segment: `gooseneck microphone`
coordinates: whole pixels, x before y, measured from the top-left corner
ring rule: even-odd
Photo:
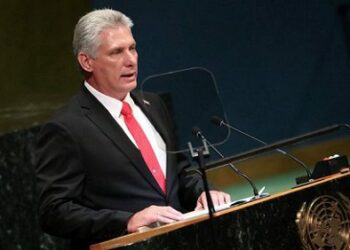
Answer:
[[[264,145],[267,145],[267,143],[255,137],[244,132],[239,129],[234,127],[227,123],[221,118],[217,116],[212,116],[211,118],[211,122],[216,125],[220,126],[224,126],[229,129],[237,132],[260,143]],[[310,181],[312,180],[311,173],[311,172],[304,162],[303,162],[294,156],[287,152],[279,148],[278,148],[274,150],[288,157],[299,164],[301,166],[302,166],[307,174],[308,180]]]
[[[192,134],[199,138],[204,142],[218,154],[221,158],[225,158],[223,154],[209,141],[204,136],[201,131],[198,127],[193,127],[192,130]],[[252,180],[238,169],[231,163],[226,164],[238,175],[248,181],[252,188],[253,189],[254,197],[259,197],[260,195],[255,185]]]

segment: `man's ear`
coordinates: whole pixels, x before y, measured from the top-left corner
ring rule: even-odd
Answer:
[[[88,55],[86,53],[80,52],[77,57],[79,63],[82,69],[86,71],[87,72],[91,72],[93,71],[92,64],[92,58]]]

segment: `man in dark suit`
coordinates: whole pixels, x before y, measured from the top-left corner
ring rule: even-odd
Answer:
[[[132,21],[121,12],[106,9],[93,11],[82,17],[77,24],[74,32],[73,47],[75,55],[83,73],[85,81],[78,94],[47,123],[43,127],[38,138],[36,172],[39,195],[39,215],[42,228],[51,234],[72,239],[72,249],[85,249],[91,243],[105,240],[129,232],[135,232],[140,227],[149,225],[156,222],[169,223],[182,219],[182,213],[189,210],[206,208],[206,201],[200,177],[184,175],[184,169],[188,164],[181,157],[166,152],[174,149],[173,127],[165,106],[155,94],[141,94],[133,91],[137,86],[138,58],[136,43],[131,33]],[[218,191],[211,191],[213,203],[219,205],[230,201],[229,195]],[[130,125],[125,109],[131,111],[133,125]],[[135,131],[135,125],[142,136],[142,140]]]

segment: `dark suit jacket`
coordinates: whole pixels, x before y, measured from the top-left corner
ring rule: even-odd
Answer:
[[[82,87],[81,91],[42,128],[38,138],[36,172],[39,195],[39,213],[40,223],[44,231],[54,235],[73,239],[73,245],[98,242],[124,234],[129,217],[134,213],[152,205],[171,206],[181,211],[193,208],[198,196],[203,190],[200,178],[193,176],[184,176],[183,171],[186,166],[185,161],[179,161],[178,155],[167,154],[167,193],[163,193],[148,169],[139,151],[104,107],[86,88]],[[132,98],[148,117],[166,143],[168,151],[174,148],[174,139],[172,135],[173,129],[170,117],[159,97],[153,94],[142,95],[132,92]]]

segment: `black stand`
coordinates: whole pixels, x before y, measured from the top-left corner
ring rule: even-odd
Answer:
[[[208,146],[206,142],[206,140],[202,140],[203,146],[204,147],[200,147],[193,149],[191,142],[188,142],[188,145],[189,149],[192,159],[196,160],[199,166],[199,170],[200,170],[204,187],[204,191],[206,196],[208,208],[210,219],[212,219],[215,212],[214,206],[210,195],[206,172],[205,170],[204,155],[209,155],[209,151]]]
[[[190,142],[188,144],[192,158],[196,160],[198,163],[201,174],[204,187],[204,191],[206,196],[209,214],[209,218],[212,234],[212,239],[210,248],[213,249],[217,249],[218,244],[216,238],[217,238],[213,220],[213,215],[215,212],[214,206],[210,195],[206,172],[205,170],[204,155],[209,155],[209,151],[207,145],[205,141],[203,141],[203,147],[196,148],[194,151]],[[204,147],[204,152],[203,150]]]
[[[208,208],[209,212],[210,219],[212,219],[215,212],[214,206],[210,195],[209,189],[206,172],[205,169],[204,159],[203,150],[204,149],[200,148],[196,150],[198,154],[198,156],[196,157],[199,167],[203,181],[204,189],[207,201]]]

